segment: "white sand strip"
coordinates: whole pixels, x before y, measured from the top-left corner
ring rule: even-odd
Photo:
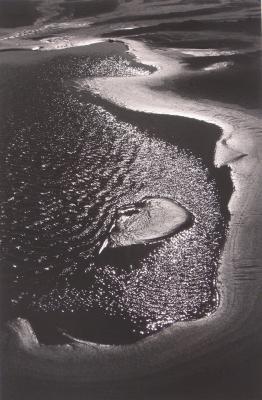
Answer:
[[[262,198],[262,146],[261,117],[255,112],[243,110],[239,107],[198,100],[185,99],[169,91],[156,92],[153,87],[162,86],[166,78],[183,73],[183,68],[176,57],[167,57],[157,51],[152,51],[142,44],[130,41],[126,41],[131,50],[142,62],[158,66],[158,71],[150,76],[125,78],[103,78],[85,82],[89,89],[98,91],[102,97],[133,110],[162,114],[177,115],[194,118],[218,125],[223,128],[223,136],[217,145],[215,160],[217,165],[230,164],[235,190],[229,204],[231,216],[228,238],[223,252],[219,280],[220,284],[221,304],[214,314],[196,321],[177,323],[152,336],[131,345],[119,346],[108,346],[91,343],[72,343],[72,345],[46,346],[39,344],[27,321],[19,319],[9,325],[7,336],[2,338],[5,358],[3,365],[14,374],[34,376],[61,382],[83,383],[127,379],[139,377],[172,368],[173,374],[180,375],[229,360],[236,344],[239,353],[247,354],[251,340],[259,340],[261,329],[261,304],[260,299],[262,276],[262,214],[261,210]]]

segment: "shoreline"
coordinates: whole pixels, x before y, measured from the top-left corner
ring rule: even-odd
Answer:
[[[164,79],[172,74],[175,66],[177,75],[183,72],[177,61],[168,68],[164,62],[166,57],[156,57],[154,51],[148,50],[140,43],[124,40],[123,42],[129,45],[129,51],[135,54],[142,63],[151,63],[159,68],[158,72],[148,76],[128,78],[127,85],[133,82],[132,90],[124,91],[123,86],[114,84],[123,82],[122,78],[113,78],[114,92],[108,79],[95,79],[96,91],[98,84],[100,92],[106,90],[113,97],[126,102],[126,107],[140,112],[131,101],[139,97],[140,105],[144,112],[183,116],[200,120],[220,126],[223,130],[223,134],[217,145],[215,156],[215,165],[229,165],[235,189],[228,206],[231,216],[229,227],[229,234],[224,247],[219,273],[221,280],[219,288],[221,296],[220,306],[213,314],[196,321],[180,322],[134,344],[122,346],[99,345],[92,343],[87,343],[58,346],[43,346],[39,344],[30,327],[29,323],[20,319],[10,325],[10,332],[15,338],[9,342],[9,346],[17,346],[22,352],[21,360],[15,355],[6,361],[15,369],[27,362],[28,372],[38,369],[48,376],[59,381],[65,379],[85,383],[105,380],[130,378],[146,375],[164,368],[174,367],[186,363],[181,372],[188,374],[194,366],[198,368],[205,358],[227,346],[234,333],[236,341],[239,334],[237,327],[249,318],[250,326],[245,326],[240,334],[245,335],[260,327],[257,322],[257,328],[249,312],[255,301],[255,289],[259,294],[259,281],[250,281],[234,282],[234,275],[238,269],[243,272],[248,265],[259,264],[262,258],[259,243],[258,233],[260,212],[258,208],[262,195],[256,191],[261,184],[262,179],[259,175],[262,161],[259,152],[258,143],[262,135],[259,129],[259,118],[250,116],[250,120],[246,120],[246,113],[227,107],[213,107],[211,102],[198,101],[196,105],[192,100],[180,98],[173,93],[164,94],[158,105],[150,106],[151,85],[162,85]],[[249,227],[253,229],[252,235],[253,243],[248,244],[247,237],[251,242]],[[54,361],[52,367],[48,367],[50,360]],[[239,133],[234,133],[235,126],[239,129]],[[110,368],[110,364],[115,362],[114,368]],[[254,248],[257,253],[257,258],[254,257]],[[190,367],[186,360],[193,362]],[[179,346],[173,348],[174,342]],[[93,367],[89,369],[90,361]],[[243,219],[247,220],[243,226]],[[257,266],[257,273],[261,272]],[[158,349],[157,355],[154,349]],[[172,105],[167,106],[171,101]]]

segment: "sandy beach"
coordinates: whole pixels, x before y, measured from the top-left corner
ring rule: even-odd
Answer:
[[[159,71],[147,77],[138,77],[128,78],[131,84],[122,78],[115,78],[113,86],[109,78],[95,79],[88,83],[90,90],[98,91],[103,98],[119,102],[129,108],[144,112],[179,115],[204,120],[223,128],[223,136],[217,144],[215,159],[217,165],[229,165],[235,190],[230,200],[229,207],[231,217],[228,236],[222,256],[222,264],[219,271],[219,289],[221,296],[219,308],[210,316],[196,321],[179,323],[133,345],[115,347],[79,342],[62,346],[44,346],[39,344],[28,322],[20,319],[10,324],[8,333],[14,338],[5,347],[8,357],[6,363],[9,367],[32,377],[34,373],[58,381],[69,380],[78,384],[92,382],[133,379],[168,369],[177,370],[176,376],[189,375],[193,371],[211,364],[227,363],[231,353],[231,343],[238,343],[238,352],[248,355],[250,345],[252,350],[259,344],[252,341],[252,337],[256,337],[260,327],[259,323],[260,307],[258,300],[261,282],[261,273],[259,265],[261,261],[260,240],[260,180],[261,158],[259,154],[261,143],[260,120],[258,115],[249,115],[245,112],[209,102],[194,102],[167,92],[153,97],[153,88],[161,84],[168,75],[181,72],[178,62],[159,56],[137,43],[128,41],[130,51],[134,52],[140,61],[156,66]],[[127,83],[130,90],[124,89]],[[148,101],[151,97],[155,101]]]
[[[178,399],[192,400],[198,398],[205,400],[257,400],[260,391],[258,376],[261,369],[261,305],[260,298],[262,278],[261,271],[262,252],[261,248],[262,150],[261,112],[257,109],[245,107],[244,103],[221,102],[201,97],[190,97],[169,83],[187,79],[184,49],[178,48],[164,50],[153,48],[140,41],[125,37],[120,40],[128,49],[128,57],[141,69],[138,75],[128,69],[128,76],[71,77],[69,85],[77,91],[80,99],[92,99],[97,106],[122,117],[126,124],[135,119],[149,121],[152,115],[157,118],[183,125],[183,119],[192,121],[192,127],[198,126],[202,141],[208,137],[208,126],[212,137],[203,150],[197,139],[191,146],[197,152],[205,154],[202,161],[215,170],[220,180],[218,187],[227,187],[225,197],[221,200],[222,208],[230,217],[218,267],[216,283],[219,296],[217,306],[210,314],[195,320],[180,321],[134,343],[125,345],[101,344],[68,335],[66,343],[48,345],[40,342],[28,319],[17,318],[4,324],[1,337],[2,367],[8,393],[12,393],[12,384],[14,377],[19,388],[27,387],[30,395],[40,399],[51,398],[72,399],[76,392],[79,399],[122,399],[124,394],[126,399]],[[99,46],[104,45],[111,57],[110,42],[98,37],[98,47],[94,44],[91,50],[96,56],[99,52]],[[174,139],[186,146],[192,138],[181,135],[181,140],[174,131]],[[231,68],[228,64],[218,66],[214,62],[215,68]],[[78,50],[72,49],[74,53],[85,51],[80,46]],[[143,73],[148,67],[151,73]],[[47,59],[53,55],[46,55]]]

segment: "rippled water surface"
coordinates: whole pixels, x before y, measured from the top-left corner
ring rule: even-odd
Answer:
[[[3,171],[5,184],[1,212],[1,220],[4,275],[9,313],[28,317],[43,336],[43,340],[52,342],[59,328],[79,337],[105,342],[122,343],[133,341],[172,323],[202,317],[212,312],[218,303],[215,283],[219,252],[223,240],[225,223],[221,211],[221,200],[216,183],[203,160],[189,150],[162,139],[160,131],[153,135],[150,129],[140,129],[135,123],[125,122],[102,106],[84,100],[70,84],[71,79],[86,76],[129,76],[152,73],[151,69],[134,63],[124,54],[120,45],[112,45],[112,54],[98,57],[91,53],[50,57],[39,64],[28,66],[13,66],[9,70],[3,65],[4,86],[8,87],[6,106],[10,112],[4,122],[6,143],[3,153]],[[168,239],[151,244],[98,255],[99,250],[107,235],[117,209],[121,206],[138,201],[147,196],[165,196],[178,202],[194,215],[194,224],[188,229]],[[45,321],[49,321],[50,327],[45,328]]]
[[[102,91],[90,92],[92,79],[98,77],[111,80],[109,87],[116,77],[124,77],[123,90],[133,89],[134,75],[143,76],[135,83],[144,82],[157,68],[145,65],[148,54],[174,65],[174,73],[157,83],[150,93],[152,108],[166,91],[190,100],[216,101],[229,107],[256,109],[261,105],[261,73],[260,6],[256,0],[248,2],[232,1],[228,4],[218,1],[133,1],[116,0],[86,1],[0,1],[0,78],[1,100],[0,108],[1,146],[1,274],[4,295],[3,320],[21,316],[29,320],[41,342],[60,343],[64,340],[60,330],[73,336],[102,343],[129,343],[153,333],[173,323],[201,318],[215,311],[219,303],[217,280],[219,260],[226,234],[228,215],[227,206],[232,190],[228,167],[216,169],[213,162],[215,145],[221,133],[218,127],[187,118],[133,112],[104,100]],[[171,237],[148,244],[108,250],[98,254],[120,207],[141,201],[146,196],[164,196],[180,204],[193,215],[193,223]],[[123,43],[127,37],[135,44],[142,43],[150,52],[136,59]],[[137,97],[134,108],[142,111]],[[119,105],[122,100],[112,98]]]

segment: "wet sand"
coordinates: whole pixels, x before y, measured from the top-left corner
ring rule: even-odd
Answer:
[[[154,242],[171,236],[185,228],[193,218],[188,211],[169,198],[153,197],[149,198],[143,199],[135,204],[126,206],[117,210],[117,214],[112,227],[106,240],[108,244],[108,246],[114,248]],[[102,249],[107,245],[103,244]]]
[[[242,367],[230,380],[225,378],[221,389],[228,392],[222,399],[242,398],[236,395],[237,376],[245,370],[246,382],[238,382],[238,386],[246,388],[242,399],[248,398],[246,390],[250,390],[250,398],[252,398],[252,383],[256,377],[253,373],[256,366],[255,361],[261,349],[259,335],[261,328],[261,306],[258,300],[261,286],[261,209],[261,146],[260,117],[257,113],[203,101],[195,102],[166,92],[155,101],[147,101],[153,94],[150,87],[160,84],[171,72],[166,59],[133,42],[127,42],[134,53],[145,62],[161,67],[160,71],[148,77],[133,77],[128,91],[122,90],[127,83],[117,77],[113,87],[106,79],[92,81],[92,87],[99,90],[102,96],[108,99],[116,99],[129,108],[141,111],[185,116],[202,120],[218,125],[223,129],[223,136],[217,145],[215,159],[216,165],[229,165],[235,189],[229,203],[231,218],[227,241],[223,252],[219,278],[219,287],[221,295],[220,306],[214,314],[200,320],[176,324],[150,337],[128,346],[108,346],[91,343],[78,342],[62,346],[44,346],[39,344],[30,327],[28,322],[20,319],[10,324],[9,333],[13,338],[5,342],[5,350],[9,354],[5,364],[18,373],[27,376],[59,382],[72,382],[80,388],[87,386],[92,393],[99,398],[104,398],[108,381],[114,398],[121,395],[121,391],[130,388],[130,397],[139,398],[138,390],[148,393],[151,398],[156,376],[158,382],[157,386],[165,399],[165,388],[173,387],[177,393],[182,391],[189,399],[192,394],[182,385],[194,374],[192,381],[203,398],[219,398],[217,378],[220,373],[224,376],[233,372],[239,359]],[[138,384],[139,389],[133,387],[141,376],[145,379]],[[179,74],[179,65],[175,62],[172,66],[172,75],[176,66]],[[101,390],[94,383],[104,384]],[[206,368],[213,371],[207,373]],[[209,375],[209,383],[205,382]]]
[[[185,149],[187,152],[187,154],[194,154],[198,158],[200,158],[205,165],[204,168],[208,167],[210,178],[206,178],[209,179],[215,177],[216,181],[219,176],[220,178],[220,182],[219,191],[220,199],[219,201],[221,205],[222,209],[222,213],[226,213],[226,205],[228,196],[230,196],[231,187],[229,191],[225,196],[225,192],[224,187],[222,191],[221,182],[224,186],[225,178],[229,182],[228,172],[225,168],[222,173],[216,173],[219,172],[214,170],[216,169],[212,167],[213,163],[212,162],[212,154],[214,151],[215,143],[221,134],[220,129],[216,127],[206,123],[191,119],[180,117],[176,117],[172,116],[166,117],[164,116],[162,117],[158,115],[153,116],[153,115],[143,113],[133,112],[120,108],[116,106],[113,107],[104,101],[102,105],[102,102],[101,105],[111,112],[114,115],[116,115],[118,121],[125,121],[129,124],[134,124],[145,133],[141,137],[141,139],[146,140],[150,144],[151,141],[153,144],[156,139],[159,144],[159,138],[161,142],[167,142],[171,144],[165,144],[167,150],[169,148],[171,149],[171,153],[175,155],[177,151],[177,144],[181,150]],[[24,316],[24,318],[28,318],[36,332],[40,341],[43,343],[60,343],[63,342],[63,338],[60,337],[60,342],[58,337],[55,337],[53,342],[52,342],[51,338],[53,338],[51,331],[53,326],[53,331],[57,327],[63,327],[65,331],[69,331],[70,332],[78,337],[85,338],[95,341],[103,343],[122,343],[126,341],[128,344],[131,340],[133,342],[140,337],[132,333],[132,335],[127,334],[127,328],[130,333],[130,329],[125,321],[122,322],[112,318],[112,320],[102,316],[102,321],[101,318],[101,312],[97,316],[94,312],[93,316],[88,314],[83,313],[83,319],[81,323],[81,318],[69,312],[69,315],[66,313],[59,315],[59,313],[51,313],[49,317],[48,313],[39,312],[39,317],[37,316],[37,312],[33,313],[27,312],[25,313],[23,306],[23,302],[21,308],[18,307],[18,312],[16,309],[14,314],[12,314],[14,318],[17,315]],[[161,190],[159,193],[160,196],[162,194],[166,191],[167,195],[172,197],[178,195],[181,187],[185,186],[185,188],[188,193],[187,197],[193,201],[191,206],[188,205],[188,209],[195,210],[191,208],[194,202],[194,197],[199,198],[199,194],[196,193],[200,192],[204,194],[201,194],[201,203],[206,204],[205,210],[211,210],[209,214],[213,214],[211,205],[213,200],[212,193],[209,193],[209,195],[205,195],[205,191],[204,186],[205,188],[206,183],[202,181],[201,175],[199,176],[198,168],[197,165],[191,164],[189,172],[185,171],[184,179],[174,191],[173,184],[174,178],[178,178],[182,174],[179,171],[182,167],[178,168],[178,172],[176,175],[175,171],[169,175],[172,167],[172,160],[166,162],[158,167],[159,163],[157,160],[161,154],[158,152],[162,149],[160,147],[158,150],[157,156],[153,155],[152,159],[153,163],[150,168],[151,172],[147,179],[151,180],[150,176],[156,176],[151,174],[153,174],[155,169],[159,172],[162,167],[166,168],[163,176],[161,173],[160,178],[158,177],[160,184],[165,181],[165,176],[170,175],[170,182],[165,185],[160,186]],[[49,86],[51,89],[50,98],[53,98],[54,93],[54,88],[57,88],[56,84],[51,84],[47,86],[43,82],[43,86],[39,84],[39,80],[37,78],[38,64],[32,66],[32,69],[27,68],[24,76],[23,74],[23,79],[18,79],[12,80],[12,69],[10,72],[10,76],[7,74],[6,78],[9,76],[9,80],[6,79],[9,87],[8,92],[11,97],[10,101],[15,111],[17,117],[19,116],[18,120],[24,121],[22,125],[31,124],[31,114],[24,114],[24,108],[20,109],[21,99],[23,99],[24,106],[26,97],[25,93],[29,93],[28,92],[29,83],[24,87],[23,83],[25,79],[28,83],[30,80],[32,88],[37,86],[41,93],[45,93],[46,96],[49,91]],[[76,56],[83,56],[87,53],[90,56],[98,57],[101,52],[105,55],[110,55],[110,56],[114,53],[119,54],[126,51],[126,47],[120,43],[111,43],[105,42],[107,43],[96,45],[90,46],[87,51],[84,47],[82,48],[61,51],[54,53],[58,56],[57,63],[62,62],[64,66],[69,64],[73,69],[72,70],[67,67],[65,71],[66,71],[65,76],[70,78],[75,75],[78,69],[75,70],[75,63],[71,64],[72,60],[72,52]],[[52,271],[48,266],[49,264],[46,265],[48,269],[39,280],[37,275],[36,278],[33,278],[33,272],[36,264],[34,263],[40,259],[42,254],[41,249],[37,252],[38,256],[36,261],[31,259],[27,261],[26,265],[27,265],[28,274],[32,276],[33,281],[35,281],[37,286],[32,285],[32,290],[36,293],[41,292],[43,285],[40,283],[44,284],[45,289],[45,284],[46,274],[48,274],[48,282],[50,282],[50,287],[52,287],[54,281],[57,274],[56,269],[58,269],[58,273],[61,268],[65,268],[65,263],[70,268],[69,262],[72,258],[72,254],[67,256],[66,257],[67,251],[69,246],[65,244],[62,260],[66,260],[61,265],[61,261],[57,266],[57,261],[52,259],[52,263],[56,261],[57,268]],[[143,249],[139,248],[135,252],[133,248],[132,251],[126,251],[122,253],[121,257],[116,260],[116,257],[110,258],[110,265],[113,264],[112,267],[116,263],[117,267],[118,265],[117,270],[121,269],[122,271],[123,267],[128,270],[130,262],[135,269],[140,268],[141,270],[141,262],[139,267],[139,261],[143,257],[147,257],[153,249],[151,244],[149,249],[145,248]],[[26,109],[34,109],[37,113],[39,109],[41,114],[38,114],[41,122],[44,117],[50,115],[47,106],[43,96],[36,96],[32,105],[32,99],[28,97],[27,99],[28,101],[26,104]],[[208,261],[207,268],[211,275],[205,271],[199,278],[197,283],[194,287],[196,288],[203,280],[203,274],[208,277],[207,279],[211,280],[212,296],[211,302],[208,299],[208,305],[210,303],[212,307],[216,307],[212,299],[215,297],[215,304],[216,302],[216,295],[213,291],[213,287],[216,283],[213,283],[212,277],[216,272],[216,264],[212,264]],[[78,100],[77,103],[81,109],[80,105],[84,102],[85,103],[94,103],[94,98],[91,96],[87,96],[86,91],[84,94],[84,98],[82,98],[82,92],[76,92],[75,95]],[[79,259],[78,270],[81,278],[77,280],[82,280],[82,284],[81,282],[77,283],[75,279],[73,279],[73,285],[80,285],[81,288],[86,286],[88,282],[86,282],[86,275],[83,273],[81,273],[81,267],[84,261]],[[55,62],[54,54],[50,52],[44,52],[39,55],[41,60],[46,62],[46,65],[53,65]],[[14,243],[9,249],[8,251],[10,255],[14,254],[18,263],[19,261],[16,247],[14,250],[16,234],[13,240],[8,240],[8,243]],[[203,219],[204,224],[206,224],[206,228],[204,231],[204,236],[206,233],[206,229],[209,231],[209,227],[205,221],[207,217],[207,222],[210,221],[212,226],[213,223],[209,216],[205,212],[201,211],[201,206],[200,210],[195,212],[197,216],[199,211],[204,215]],[[224,227],[219,223],[216,227],[217,233],[217,237],[222,238],[224,234]],[[39,165],[37,164],[37,180],[41,177],[41,181],[43,179],[45,184],[46,177],[46,173],[45,169],[39,176]],[[190,243],[194,242],[198,243],[198,239],[203,235],[201,230],[198,231],[196,239],[193,240],[191,239],[186,246],[188,248],[192,247]],[[6,56],[9,64],[14,63],[13,67],[15,67],[18,62],[13,59],[13,55],[10,53]],[[17,128],[16,124],[11,126],[11,130],[7,128],[7,133],[10,135],[14,134],[15,136],[16,131],[19,127]],[[119,330],[119,334],[117,334],[115,338],[110,335],[109,330],[115,331],[115,323]],[[30,63],[34,61],[37,62],[37,53],[31,53]],[[197,314],[192,315],[191,318],[198,318],[204,315],[201,309]],[[56,124],[56,109],[52,105],[52,115],[54,115],[54,119],[53,123]],[[67,124],[66,113],[68,108],[64,103],[63,108],[65,112],[65,119],[65,129]],[[104,266],[106,260],[99,260],[99,265],[96,266],[100,268]],[[204,252],[203,258],[198,257],[201,266],[206,258],[206,256]],[[156,181],[154,181],[151,191],[155,193],[157,189],[156,185]],[[56,239],[55,242],[56,248],[58,245],[58,250],[53,250],[51,254],[54,254],[54,251],[59,251],[61,246],[60,242],[56,244]],[[78,250],[77,248],[73,255],[74,257],[73,262],[78,258]],[[195,193],[190,193],[190,188],[192,185],[192,179],[195,184],[193,185]],[[82,237],[81,240],[82,245],[81,246],[85,245],[85,240],[89,241],[90,238],[85,239],[85,237]],[[141,64],[133,61],[134,68],[136,66],[141,69]],[[198,255],[202,254],[203,248],[203,243],[198,251]],[[201,146],[201,142],[196,139],[200,138],[205,142],[205,146]],[[46,243],[46,239],[49,244],[48,235],[43,237],[43,242]],[[24,140],[23,136],[20,140],[19,148],[21,149],[21,146]],[[14,205],[15,209],[19,209],[23,207],[23,205]],[[45,138],[46,135],[46,126],[44,124],[43,134]],[[24,62],[21,56],[18,60],[23,64],[27,57],[25,55],[25,59]],[[172,299],[173,293],[175,293],[175,290],[171,290],[171,294],[168,299]],[[43,271],[43,265],[38,265],[39,271]],[[41,71],[44,72],[44,80],[45,81],[48,75],[45,71]],[[149,271],[149,275],[152,275],[154,269],[150,268]],[[55,70],[54,67],[51,67],[52,77]],[[40,229],[39,233],[40,235],[44,233],[44,229]],[[154,71],[154,69],[146,67],[145,70]],[[26,165],[22,164],[18,169],[21,170]],[[101,222],[102,221],[98,221],[99,228],[102,229]],[[130,53],[127,59],[133,60],[133,56],[132,58]],[[85,76],[85,69],[79,76]],[[71,86],[69,85],[70,95],[71,97],[72,90]],[[57,164],[53,162],[57,159],[53,159],[52,168]],[[101,327],[104,327],[106,322],[108,325],[106,330]],[[32,139],[34,143],[34,136],[38,134],[36,130]],[[137,201],[141,200],[142,196],[137,196]],[[59,119],[61,119],[61,111],[58,112]],[[16,93],[16,90],[19,85],[19,94]],[[62,145],[61,151],[64,151],[64,142]],[[168,187],[171,187],[171,191],[168,195]],[[68,232],[68,234],[71,238],[71,228]],[[218,254],[214,254],[215,260],[217,260]],[[25,285],[22,291],[26,290],[26,279],[25,281]],[[93,326],[94,325],[92,321],[96,321],[97,326]],[[215,208],[214,214],[220,211]],[[167,154],[165,151],[165,162],[167,159]],[[88,223],[90,224],[88,219],[86,223],[84,219],[83,224]],[[180,244],[181,249],[183,249],[185,245]],[[74,185],[74,192],[76,192],[77,187]],[[107,228],[107,224],[103,223],[104,228]],[[54,235],[59,239],[58,232]],[[171,275],[174,276],[174,271],[170,271]],[[204,312],[210,312],[210,307]],[[56,187],[61,184],[58,182],[56,182]],[[35,164],[35,162],[31,160],[30,164]],[[34,205],[34,195],[32,198],[32,202]],[[126,204],[129,204],[130,200],[126,200]],[[179,279],[177,275],[176,280],[178,283],[180,278]],[[32,248],[35,249],[34,243],[32,243]],[[168,282],[165,281],[164,285],[166,287]],[[61,212],[58,208],[58,216]],[[173,263],[175,269],[177,263]],[[74,301],[74,297],[71,301],[72,305]],[[176,306],[172,307],[172,309],[176,310]],[[43,110],[45,110],[45,114],[42,115]],[[112,140],[112,136],[110,136],[110,143]],[[84,188],[84,192],[86,192],[86,185]],[[67,212],[70,211],[70,206],[69,209],[67,207]],[[180,162],[184,163],[183,159],[181,159]],[[192,273],[190,274],[189,279],[190,281]],[[89,328],[90,323],[92,325],[92,328]],[[148,128],[149,132],[147,134],[146,131]],[[53,246],[54,239],[52,239],[52,244]],[[74,132],[74,137],[76,136],[76,132]],[[70,143],[70,148],[72,147],[72,143]],[[39,189],[37,189],[37,194],[39,193]],[[173,254],[168,251],[167,254]],[[163,265],[162,270],[166,267]],[[75,173],[72,178],[74,180]],[[34,189],[30,191],[34,193]],[[16,269],[12,272],[16,273]],[[167,305],[165,304],[165,308],[167,309]],[[185,166],[186,171],[188,166]],[[23,229],[23,224],[20,228]],[[162,263],[166,264],[165,263],[162,259]],[[146,160],[150,158],[145,157]],[[194,254],[192,263],[194,261]],[[160,276],[158,278],[158,285]],[[59,79],[61,76],[59,73]],[[25,77],[29,77],[26,80]],[[80,157],[79,153],[77,157]],[[192,175],[192,171],[195,173]],[[197,204],[200,201],[196,201]],[[8,312],[6,312],[6,313],[8,317]],[[101,328],[99,333],[99,327]],[[58,198],[55,202],[57,203]],[[190,203],[185,202],[189,205]],[[52,100],[51,104],[54,102]],[[129,127],[131,125],[126,125]],[[60,308],[63,306],[61,304]],[[20,309],[20,314],[18,313]],[[141,144],[138,146],[141,147]],[[29,159],[32,160],[32,157]],[[130,71],[132,72],[132,68]],[[116,125],[116,129],[118,129],[117,127]],[[85,160],[82,158],[81,156],[82,160]],[[156,158],[154,162],[154,158]],[[65,322],[67,318],[67,322]],[[10,80],[12,83],[11,85]],[[148,141],[149,138],[150,142]],[[82,60],[82,58],[79,59]],[[49,70],[49,68],[46,69]],[[150,134],[153,133],[153,135]],[[68,182],[68,176],[67,179]],[[60,202],[60,196],[59,199]],[[17,217],[20,218],[20,216]],[[92,235],[91,238],[92,241]],[[220,238],[219,241],[220,244]],[[156,263],[156,261],[153,262]],[[68,308],[65,309],[68,310]],[[85,62],[85,57],[84,60]],[[39,63],[39,58],[38,61]],[[79,98],[80,95],[80,100]],[[40,101],[40,106],[39,104]],[[183,201],[182,202],[184,205]],[[57,222],[57,217],[56,220]],[[109,222],[110,223],[110,218]],[[190,239],[191,235],[189,238]],[[204,245],[205,247],[205,242]],[[212,242],[211,245],[212,247]],[[179,264],[179,259],[178,262]],[[179,275],[179,270],[178,273]],[[46,288],[45,291],[46,293]],[[83,306],[84,308],[84,303]],[[10,314],[9,317],[10,319]],[[42,323],[41,321],[42,318]],[[37,158],[36,161],[37,162]],[[69,261],[68,260],[69,257]],[[154,263],[153,266],[154,267]],[[185,275],[186,278],[186,274]]]
[[[200,320],[176,324],[153,336],[128,346],[106,346],[78,341],[62,346],[48,346],[40,345],[27,321],[18,320],[10,324],[7,335],[1,338],[4,349],[4,377],[6,376],[6,392],[19,400],[29,394],[33,398],[93,399],[162,399],[177,399],[230,400],[258,400],[262,391],[260,383],[261,359],[261,303],[259,299],[261,291],[261,199],[261,169],[262,165],[261,152],[261,117],[259,111],[235,105],[180,97],[177,93],[165,91],[156,97],[154,88],[165,85],[165,79],[174,78],[174,68],[178,74],[183,72],[176,60],[167,59],[161,54],[152,54],[148,49],[133,42],[129,42],[131,48],[144,63],[151,62],[160,68],[160,72],[148,78],[131,78],[132,85],[119,79],[112,85],[105,80],[95,82],[103,98],[111,101],[117,99],[136,114],[152,113],[184,116],[214,124],[224,132],[216,147],[215,161],[216,165],[230,168],[235,190],[228,205],[231,217],[227,241],[224,248],[219,277],[219,288],[222,296],[219,308],[214,314]],[[17,389],[15,395],[13,388],[14,375]]]

